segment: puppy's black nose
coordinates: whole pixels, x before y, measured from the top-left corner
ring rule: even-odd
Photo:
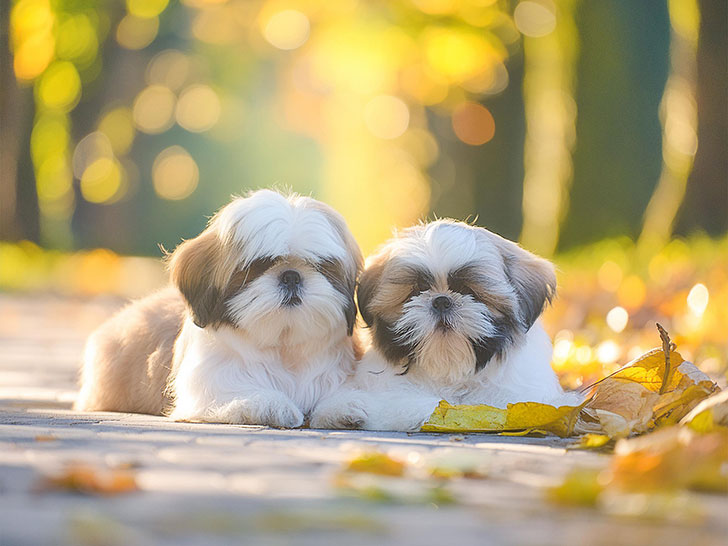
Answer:
[[[452,305],[452,301],[449,297],[445,296],[437,296],[432,302],[432,307],[440,313],[447,311]]]
[[[301,280],[301,276],[297,271],[293,270],[286,270],[280,275],[280,279],[281,283],[289,289],[293,290],[300,284]]]

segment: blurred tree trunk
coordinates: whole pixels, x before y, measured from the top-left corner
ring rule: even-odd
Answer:
[[[439,139],[440,151],[439,158],[429,170],[432,181],[431,211],[438,216],[448,216],[462,220],[478,218],[478,224],[513,240],[518,239],[522,224],[523,141],[525,134],[524,106],[521,92],[524,66],[522,52],[518,52],[508,59],[506,65],[508,72],[508,86],[498,95],[482,97],[479,102],[491,112],[495,121],[495,135],[491,140],[480,146],[472,146],[459,141],[453,133],[450,117],[439,116],[431,112],[428,117],[433,133],[443,137]]]
[[[677,233],[686,234],[697,229],[701,229],[712,235],[724,234],[728,228],[728,5],[725,0],[700,0],[700,31],[698,40],[697,69],[698,145],[693,170],[687,182],[686,194],[678,216]]]
[[[576,22],[579,34],[580,50],[577,66],[575,99],[577,104],[576,142],[573,154],[573,178],[568,212],[560,233],[559,248],[564,249],[597,240],[604,237],[626,235],[634,237],[639,233],[645,208],[659,179],[662,166],[661,127],[658,112],[668,75],[670,27],[667,2],[636,2],[629,0],[584,0],[578,3]]]
[[[29,145],[33,119],[32,111],[33,107],[32,87],[21,89],[16,81],[13,69],[13,59],[10,50],[9,18],[11,7],[11,2],[0,2],[0,240],[17,240],[24,239],[39,241],[39,212]]]

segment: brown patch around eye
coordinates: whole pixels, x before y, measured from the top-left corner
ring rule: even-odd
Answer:
[[[246,268],[238,270],[233,274],[227,286],[224,299],[228,299],[251,283],[262,275],[275,264],[275,259],[271,257],[266,257],[255,260]]]
[[[467,266],[451,272],[448,276],[448,286],[451,291],[464,295],[468,295],[474,297],[475,299],[479,299],[477,292],[473,289],[472,285],[477,284],[475,268],[471,266]]]
[[[319,273],[323,275],[332,286],[336,290],[342,294],[347,298],[347,303],[344,312],[347,322],[347,331],[348,335],[352,335],[355,322],[357,309],[354,296],[356,285],[355,279],[353,275],[347,272],[346,268],[339,261],[331,259],[326,259],[315,265]]]

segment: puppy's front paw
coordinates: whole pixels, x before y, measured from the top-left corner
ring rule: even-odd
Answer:
[[[318,404],[311,415],[310,422],[311,428],[324,429],[365,429],[368,415],[365,408],[366,403],[363,397],[354,395],[355,396],[337,397],[325,400]]]
[[[280,428],[293,428],[300,427],[305,419],[303,414],[290,399],[281,393],[271,391],[264,394],[258,394],[252,397],[236,399],[222,407],[217,411],[217,416],[221,421],[234,424],[265,425]]]

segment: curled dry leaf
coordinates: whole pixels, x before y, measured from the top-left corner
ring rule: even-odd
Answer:
[[[564,406],[556,407],[546,404],[531,402],[509,404],[506,410],[485,405],[451,405],[443,399],[425,424],[420,428],[424,432],[504,432],[537,430],[544,431],[564,437],[572,435],[581,406]]]
[[[641,434],[653,429],[675,424],[703,399],[716,390],[718,385],[691,363],[684,360],[671,344],[669,354],[660,349],[653,349],[593,386],[590,401],[586,403],[575,428],[577,433],[597,433],[606,434],[613,438],[623,438],[633,434]]]

